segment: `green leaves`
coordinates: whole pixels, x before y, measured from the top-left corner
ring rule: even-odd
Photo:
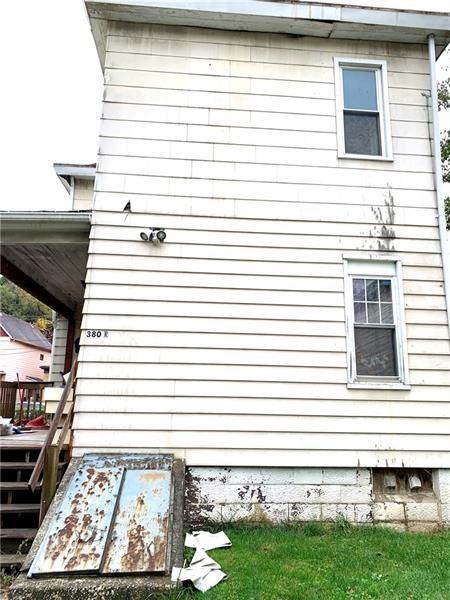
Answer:
[[[442,165],[443,179],[445,183],[450,183],[450,130],[446,129],[441,134],[441,151]],[[449,77],[438,85],[438,104],[439,110],[445,110],[450,109],[450,77]],[[445,212],[447,224],[447,229],[450,229],[450,197],[445,199]]]
[[[0,280],[0,293],[1,303],[0,308],[3,313],[10,315],[36,325],[47,338],[51,340],[52,332],[52,313],[51,309],[5,278],[3,276]]]
[[[445,110],[450,108],[450,76],[447,79],[438,84],[438,106],[439,110]]]

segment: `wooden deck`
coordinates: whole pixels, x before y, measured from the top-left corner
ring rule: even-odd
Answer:
[[[37,430],[28,432],[20,434],[15,434],[7,436],[0,436],[0,451],[9,450],[38,449],[42,447],[45,441],[48,430]]]

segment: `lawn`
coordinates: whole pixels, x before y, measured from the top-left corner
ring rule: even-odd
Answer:
[[[315,524],[293,527],[247,526],[242,525],[223,527],[233,544],[232,548],[214,550],[209,553],[228,575],[227,579],[204,595],[191,589],[185,589],[170,596],[170,600],[186,600],[203,597],[208,600],[331,600],[345,599],[422,600],[450,600],[450,532],[433,534],[400,533],[377,527],[351,527],[342,523],[328,526]]]

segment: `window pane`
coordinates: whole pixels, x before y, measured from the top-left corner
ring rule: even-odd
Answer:
[[[395,329],[366,328],[355,327],[355,334],[356,369],[358,376],[369,376],[392,377],[398,375],[396,356],[395,339]]]
[[[370,301],[377,301],[377,303],[379,299],[378,288],[378,280],[366,280],[367,292],[367,300]]]
[[[365,292],[364,279],[353,279],[353,292],[354,300],[357,301],[365,301]]]
[[[392,304],[383,304],[382,302],[381,307],[381,317],[382,323],[387,324],[392,324],[394,323],[393,318],[393,308]]]
[[[379,126],[379,114],[371,114],[344,112],[345,152],[351,154],[374,155],[381,155],[381,146]]]
[[[344,99],[344,108],[349,109],[378,110],[377,109],[376,71],[364,69],[349,69],[343,68],[343,75]]]
[[[367,305],[368,311],[368,323],[371,323],[376,324],[380,323],[380,313],[379,304],[377,303],[370,303],[370,301]]]
[[[355,302],[354,305],[354,318],[355,322],[360,323],[365,323],[367,322],[366,315],[366,307],[365,303]]]
[[[380,300],[383,302],[392,302],[392,298],[391,281],[389,280],[380,280]]]

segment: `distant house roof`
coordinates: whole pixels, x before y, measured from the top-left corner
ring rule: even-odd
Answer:
[[[47,351],[51,351],[51,344],[39,330],[31,324],[12,316],[0,313],[0,325],[8,336],[13,340]]]

